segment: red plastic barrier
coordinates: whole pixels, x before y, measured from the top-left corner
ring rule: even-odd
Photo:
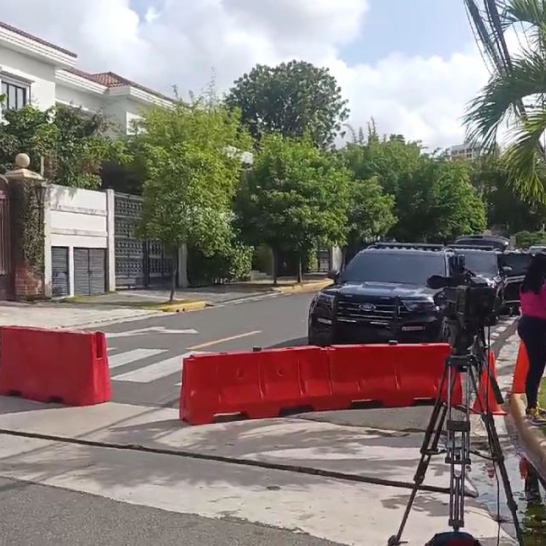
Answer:
[[[180,418],[192,424],[209,424],[221,417],[273,418],[291,410],[307,410],[324,411],[349,408],[370,403],[386,407],[404,407],[435,400],[438,394],[450,346],[443,344],[424,345],[342,346],[328,349],[310,347],[242,353],[197,355],[185,360],[183,369],[180,408]],[[453,402],[456,406],[462,403],[462,390],[460,378],[457,374]]]
[[[303,409],[318,410],[330,409],[331,395],[329,380],[327,352],[319,348],[303,348],[268,350],[259,352],[193,356],[185,360],[183,369],[180,408],[180,418],[192,424],[206,424],[214,422],[217,417],[230,415],[244,416],[253,419],[278,417],[283,411]]]
[[[438,395],[447,357],[451,352],[448,344],[423,344],[413,345],[335,346],[330,351],[330,370],[334,397],[341,408],[364,404],[368,404],[389,407],[407,407],[420,403],[434,401]],[[462,389],[459,375],[455,380],[453,404],[458,405],[462,403]],[[447,399],[447,388],[443,394],[443,399]]]
[[[112,396],[105,335],[101,333],[92,333],[11,327],[2,327],[1,332],[0,381],[0,395],[15,395],[42,402],[56,402],[76,406],[94,405],[111,400]]]

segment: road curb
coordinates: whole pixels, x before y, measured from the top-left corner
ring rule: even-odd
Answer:
[[[512,394],[510,398],[509,410],[528,457],[541,476],[546,477],[546,437],[540,428],[532,426],[527,422],[526,415],[526,404],[524,395],[520,394]]]
[[[283,287],[274,287],[272,292],[276,292],[282,294],[306,293],[315,292],[319,291],[333,284],[331,280],[322,281]]]
[[[163,304],[158,305],[154,307],[156,310],[161,311],[167,313],[174,313],[195,311],[203,309],[209,306],[209,303],[205,301],[193,301],[189,302],[178,302]]]

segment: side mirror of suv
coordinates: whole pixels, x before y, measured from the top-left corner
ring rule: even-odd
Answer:
[[[506,275],[509,275],[513,270],[513,268],[509,266],[503,266],[501,269],[502,273]]]
[[[337,282],[339,279],[341,272],[341,271],[337,269],[332,269],[334,270],[330,270],[327,276],[330,279],[337,283]]]

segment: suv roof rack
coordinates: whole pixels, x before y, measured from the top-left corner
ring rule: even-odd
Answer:
[[[499,250],[492,246],[473,245],[469,244],[449,244],[448,248],[456,250],[473,250],[492,251]]]
[[[412,243],[376,243],[367,248],[384,249],[406,249],[440,251],[445,249],[445,246],[440,244],[413,243]]]

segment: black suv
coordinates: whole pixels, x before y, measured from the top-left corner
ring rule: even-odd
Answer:
[[[519,310],[520,303],[519,298],[519,291],[532,257],[529,253],[512,250],[500,250],[490,247],[455,244],[449,246],[453,251],[464,255],[466,267],[474,273],[487,279],[491,286],[495,287],[497,291],[497,304],[496,315],[507,314],[516,314]]]
[[[440,245],[378,244],[364,250],[355,256],[340,275],[332,274],[335,284],[319,292],[311,303],[308,322],[308,340],[310,345],[326,346],[331,344],[387,342],[393,340],[404,342],[430,342],[444,339],[445,329],[443,322],[444,295],[442,290],[434,290],[426,286],[427,279],[434,275],[449,276],[449,258],[454,252]]]

